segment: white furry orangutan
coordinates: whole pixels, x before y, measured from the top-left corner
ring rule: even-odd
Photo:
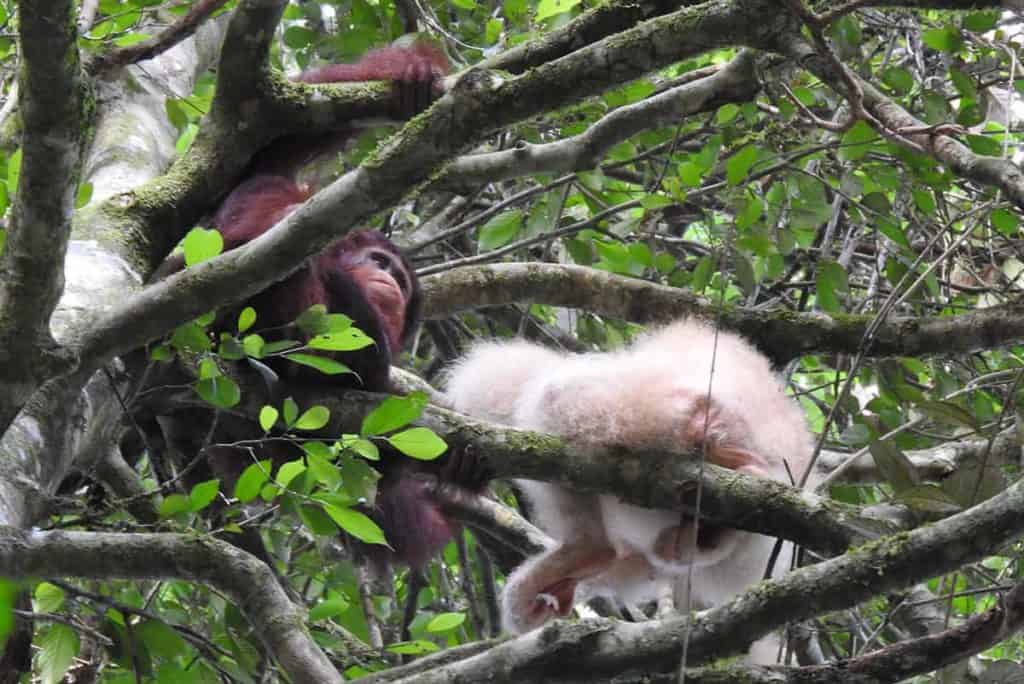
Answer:
[[[482,343],[474,348],[450,373],[447,392],[455,410],[495,422],[558,435],[581,445],[619,445],[661,451],[677,449],[684,454],[700,448],[709,463],[789,483],[787,468],[799,478],[812,454],[812,441],[800,407],[785,394],[767,359],[736,334],[715,330],[695,320],[683,320],[651,333],[623,351],[577,355],[559,353],[522,341]],[[578,494],[559,485],[522,479],[517,483],[528,500],[534,521],[558,542],[555,547],[531,558],[509,576],[501,599],[506,629],[520,634],[570,611],[575,602],[602,594],[632,603],[674,594],[677,606],[686,607],[686,577],[692,564],[691,607],[701,609],[717,605],[764,577],[775,539],[747,532],[685,521],[678,512],[643,508],[625,503],[613,495]],[[756,642],[750,658],[757,662],[774,662],[777,643],[770,638]],[[775,575],[789,569],[792,547],[776,560]]]

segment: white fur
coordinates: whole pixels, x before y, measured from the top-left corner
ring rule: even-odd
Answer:
[[[800,407],[785,394],[767,359],[737,335],[714,330],[695,320],[682,320],[648,335],[624,351],[578,355],[561,354],[524,342],[488,343],[476,347],[450,374],[447,393],[456,410],[490,420],[563,436],[582,445],[616,445],[686,452],[704,442],[714,458],[716,444],[740,459],[744,472],[789,482],[784,460],[797,478],[809,462],[813,444]],[[677,512],[639,508],[610,495],[582,495],[546,482],[523,480],[517,482],[532,506],[534,521],[560,544],[532,558],[510,575],[502,598],[506,627],[515,633],[532,629],[566,608],[544,590],[564,580],[577,583],[574,599],[607,594],[630,602],[656,598],[671,584],[679,607],[685,607],[687,575],[692,564],[691,607],[701,609],[717,605],[761,579],[774,543],[772,538],[740,531],[726,531],[713,549],[696,549],[692,523],[679,528],[681,555],[667,560],[655,552],[659,534],[681,523]],[[767,638],[754,644],[750,657],[760,663],[774,660],[777,641]],[[775,563],[776,576],[789,568],[791,547]],[[710,395],[712,410],[702,403]]]

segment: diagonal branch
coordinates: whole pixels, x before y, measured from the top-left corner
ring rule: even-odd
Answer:
[[[250,621],[270,651],[293,681],[312,684],[344,681],[305,629],[305,612],[291,602],[267,565],[239,548],[220,540],[175,534],[130,534],[52,531],[25,531],[0,525],[0,575],[17,578],[32,577],[67,577],[97,579],[180,579],[202,583],[226,594]]]

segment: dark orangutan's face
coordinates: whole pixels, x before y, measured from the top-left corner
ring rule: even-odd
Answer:
[[[406,321],[406,312],[412,294],[413,278],[403,260],[388,243],[379,244],[375,241],[358,246],[350,246],[341,254],[341,266],[359,285],[367,299],[378,315],[385,330],[391,350],[399,350]]]

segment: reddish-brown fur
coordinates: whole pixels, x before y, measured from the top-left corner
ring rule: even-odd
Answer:
[[[390,364],[419,321],[421,294],[414,270],[391,242],[378,231],[354,232],[329,246],[292,275],[241,304],[257,311],[257,325],[267,340],[296,337],[299,332],[289,325],[310,306],[323,303],[329,313],[344,313],[377,344],[353,353],[335,353],[355,374],[326,375],[294,363],[269,361],[278,374],[288,380],[388,392]],[[212,224],[223,236],[225,250],[237,248],[264,233],[308,198],[312,192],[295,181],[295,167],[313,158],[310,152],[330,150],[337,136],[326,140],[288,138],[261,151],[253,163],[253,173],[229,193],[213,217]],[[431,480],[411,471],[404,458],[385,458],[375,513],[399,559],[421,566],[450,539],[457,526],[449,522],[431,496]],[[302,73],[296,80],[307,83],[327,83],[347,81],[390,80],[395,82],[395,112],[405,117],[424,109],[438,93],[439,79],[448,71],[444,56],[435,46],[419,41],[408,47],[391,47],[373,50],[357,63],[328,65]],[[210,456],[211,467],[230,485],[251,459],[251,454],[219,446]],[[259,456],[279,462],[296,458],[295,450],[268,446]]]

